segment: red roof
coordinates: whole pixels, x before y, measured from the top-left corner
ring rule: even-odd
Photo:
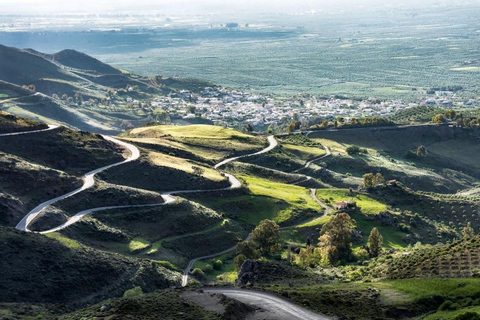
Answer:
[[[340,206],[344,206],[348,204],[347,202],[343,201],[339,202],[336,202],[335,205]]]

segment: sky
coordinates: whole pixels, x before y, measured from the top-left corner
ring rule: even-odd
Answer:
[[[333,7],[340,8],[348,8],[366,6],[384,6],[398,4],[413,6],[417,4],[424,4],[426,0],[310,0],[0,0],[2,14],[49,14],[72,13],[104,13],[127,12],[172,12],[172,11],[189,13],[228,12],[234,13],[239,11],[256,12],[294,12],[326,10]],[[440,3],[445,1],[439,0],[428,0],[434,2]]]

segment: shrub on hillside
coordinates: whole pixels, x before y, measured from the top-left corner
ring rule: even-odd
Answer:
[[[201,270],[206,274],[208,274],[212,272],[213,270],[213,269],[212,265],[208,264],[206,264]]]
[[[212,264],[214,270],[221,270],[223,266],[223,262],[222,261],[217,259],[218,260],[213,261]]]
[[[368,150],[363,148],[363,149],[357,146],[353,145],[348,147],[347,146],[346,150],[349,155],[360,154],[360,153],[367,154],[368,152]]]
[[[124,298],[131,297],[133,297],[143,295],[143,291],[141,287],[139,286],[137,286],[133,288],[125,291],[123,295]]]
[[[205,271],[203,271],[199,268],[195,268],[191,273],[192,276],[198,279],[202,280],[206,278],[206,276],[204,272]]]
[[[456,310],[460,307],[459,306],[458,303],[453,303],[452,301],[448,300],[446,300],[446,301],[442,303],[438,309],[439,311]]]
[[[474,312],[466,312],[464,313],[459,315],[452,319],[455,320],[480,320],[480,316],[478,313]]]

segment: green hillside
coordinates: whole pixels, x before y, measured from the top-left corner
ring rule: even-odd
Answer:
[[[1,227],[0,233],[0,247],[3,257],[0,266],[9,277],[1,277],[0,282],[2,289],[0,295],[0,301],[5,302],[67,303],[81,303],[97,301],[106,295],[115,296],[121,296],[125,290],[136,285],[142,286],[145,291],[166,288],[178,282],[179,274],[166,269],[152,261],[144,261],[131,259],[117,255],[94,250],[83,246],[77,247],[67,246],[57,240],[40,235],[22,233]]]

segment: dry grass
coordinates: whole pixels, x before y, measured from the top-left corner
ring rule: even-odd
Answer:
[[[185,159],[172,156],[160,153],[155,152],[151,152],[149,155],[149,160],[156,165],[172,168],[186,172],[192,174],[200,173],[201,171],[201,176],[207,179],[217,181],[221,181],[225,178],[217,171],[211,168],[204,167]]]

